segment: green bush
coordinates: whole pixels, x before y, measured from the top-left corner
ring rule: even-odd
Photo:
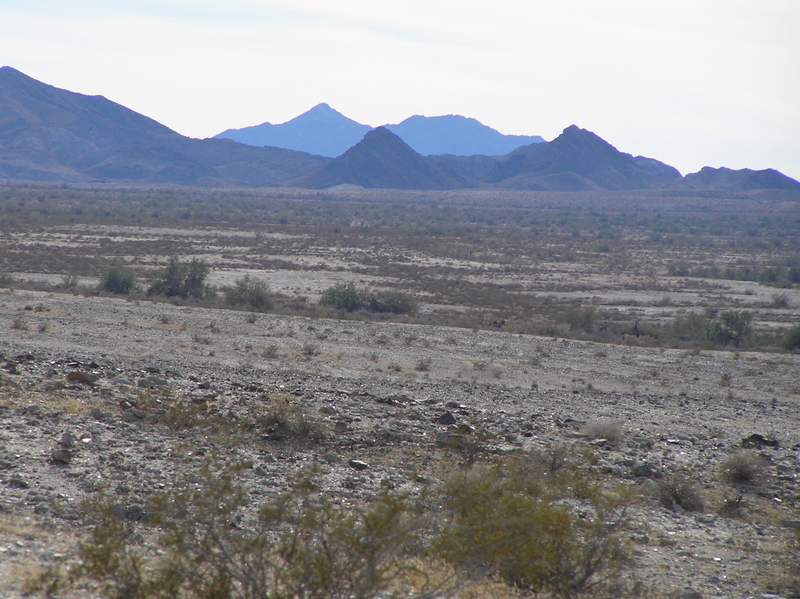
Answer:
[[[190,296],[200,299],[214,293],[205,281],[210,269],[206,262],[195,258],[189,264],[181,263],[173,256],[167,266],[156,281],[148,288],[148,294],[158,294],[170,297],[178,296],[184,299]]]
[[[254,279],[247,275],[235,281],[234,286],[225,290],[225,298],[228,303],[232,305],[245,305],[259,312],[265,312],[272,309],[274,305],[268,286],[265,282]]]
[[[713,312],[707,311],[705,312],[691,312],[687,314],[678,316],[668,325],[661,330],[660,337],[669,340],[684,342],[707,343],[723,345],[732,344],[738,348],[752,333],[752,313],[745,311],[725,311],[716,316]]]
[[[712,325],[712,335],[715,340],[723,344],[733,343],[737,347],[749,336],[752,330],[751,324],[753,316],[752,313],[744,311],[727,311],[719,314],[719,320]]]
[[[361,309],[365,304],[367,300],[367,295],[365,291],[357,288],[353,282],[348,283],[339,283],[325,290],[322,295],[320,302],[321,304],[331,306],[338,310],[352,312]]]
[[[371,298],[367,304],[367,308],[371,311],[381,313],[404,314],[416,314],[419,304],[417,299],[409,294],[397,291],[388,291],[382,293],[376,294]]]
[[[800,324],[797,324],[787,330],[784,340],[783,345],[784,349],[791,351],[798,349],[800,349]]]
[[[548,592],[562,596],[574,595],[618,578],[627,560],[625,542],[622,535],[626,522],[625,501],[606,494],[583,474],[566,467],[550,472],[535,462],[512,461],[494,467],[474,466],[456,473],[444,484],[443,505],[451,514],[435,544],[437,551],[449,561],[469,571],[498,576],[515,587],[532,592]]]
[[[565,323],[569,325],[570,330],[578,330],[588,332],[592,331],[595,325],[597,316],[595,307],[589,306],[590,307],[580,308],[574,307],[559,315],[557,320],[562,323]]]
[[[114,266],[102,276],[100,283],[100,289],[107,292],[122,295],[128,295],[137,287],[137,281],[135,273],[131,270],[120,266]]]
[[[320,301],[321,304],[330,306],[342,311],[353,312],[363,308],[378,313],[407,314],[415,314],[418,308],[418,300],[410,294],[398,291],[391,291],[370,293],[367,289],[358,289],[353,282],[349,283],[339,283],[325,290]]]
[[[4,272],[0,272],[0,287],[8,287],[14,284],[14,278],[9,274]]]

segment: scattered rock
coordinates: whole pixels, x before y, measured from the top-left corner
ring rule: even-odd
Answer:
[[[138,380],[137,385],[138,387],[151,389],[164,387],[167,386],[168,382],[167,380],[159,377],[152,376],[150,377],[145,377]]]
[[[367,463],[360,460],[354,459],[348,460],[348,466],[356,470],[363,471],[370,467]]]
[[[454,415],[449,411],[447,411],[439,417],[436,422],[442,425],[453,425],[456,423],[456,419]]]
[[[30,487],[29,483],[21,477],[15,475],[10,478],[6,483],[9,487],[21,489],[26,489]]]
[[[761,449],[764,447],[771,447],[777,449],[779,448],[779,440],[768,439],[759,434],[755,433],[747,437],[742,439],[741,444],[742,448],[752,448]]]
[[[54,448],[51,452],[51,458],[57,463],[66,465],[70,464],[73,458],[72,452],[68,449],[60,448]]]
[[[94,384],[99,378],[99,376],[92,373],[80,372],[71,372],[66,374],[65,378],[67,382],[79,382],[87,384]]]

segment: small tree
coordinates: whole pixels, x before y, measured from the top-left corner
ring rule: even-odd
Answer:
[[[170,297],[179,296],[184,299],[190,296],[201,298],[211,294],[211,288],[204,282],[210,270],[206,262],[195,258],[188,264],[180,263],[177,257],[173,256],[168,265],[157,280],[148,288],[148,294],[161,294]]]
[[[350,283],[339,283],[325,290],[320,301],[321,304],[331,306],[337,309],[349,312],[353,312],[363,307],[367,301],[366,294],[363,290],[359,290],[351,281]]]
[[[751,329],[752,313],[744,311],[729,311],[723,312],[719,315],[719,322],[715,324],[714,337],[721,343],[732,343],[737,347],[749,336]]]
[[[122,295],[128,295],[136,288],[137,282],[135,274],[132,270],[115,265],[102,276],[100,283],[100,289],[107,292]]]
[[[791,351],[798,349],[800,349],[800,324],[797,324],[787,330],[783,345],[784,349]]]
[[[247,275],[240,279],[236,280],[233,287],[226,289],[225,294],[225,298],[228,303],[232,305],[248,305],[255,310],[263,312],[272,309],[274,303],[269,291],[269,287],[265,282],[254,279]]]

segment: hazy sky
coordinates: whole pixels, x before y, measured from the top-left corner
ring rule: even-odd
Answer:
[[[543,135],[549,141],[572,123],[593,131],[623,151],[655,157],[687,173],[705,166],[759,169],[773,167],[800,180],[800,0],[409,0],[390,2],[379,0],[0,0],[0,61],[46,83],[85,94],[101,94],[191,137],[210,137],[226,129],[288,120],[323,101],[357,121],[375,126],[400,121],[413,114],[471,116],[504,133]]]

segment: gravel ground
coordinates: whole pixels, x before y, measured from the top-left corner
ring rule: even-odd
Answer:
[[[276,433],[235,452],[256,464],[243,480],[255,497],[281,491],[296,472],[311,464],[320,464],[323,488],[346,501],[364,499],[388,486],[413,492],[440,479],[443,473],[425,459],[464,423],[489,432],[488,453],[507,453],[572,445],[596,452],[599,468],[642,491],[631,532],[638,579],[652,592],[707,597],[760,597],[787,579],[789,538],[800,522],[796,506],[800,466],[800,355],[642,349],[484,331],[356,321],[316,320],[75,295],[5,290],[0,297],[0,459],[0,582],[2,596],[21,597],[21,579],[39,565],[70,560],[85,526],[74,509],[81,500],[99,491],[114,492],[128,517],[135,517],[149,494],[170,489],[177,480],[195,470],[216,443],[200,430],[169,428],[157,419],[157,401],[184,401],[232,421],[261,408],[274,393],[286,393],[325,434],[322,442],[293,443]],[[695,484],[706,504],[703,513],[663,507],[651,497],[659,482],[677,473]],[[720,479],[719,467],[729,456],[743,452],[764,457],[758,484],[736,487]],[[724,501],[741,497],[737,518],[717,514]],[[591,435],[592,428],[623,433],[617,442]],[[787,597],[800,591],[786,587],[777,590]],[[90,589],[75,596],[94,597]]]

